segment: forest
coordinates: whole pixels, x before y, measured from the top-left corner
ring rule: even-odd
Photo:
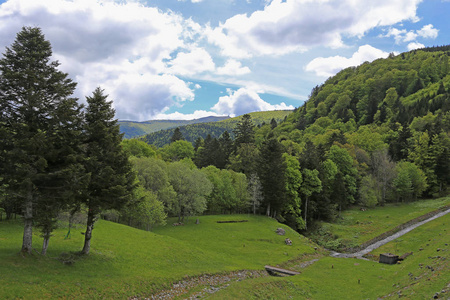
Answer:
[[[334,220],[344,210],[354,205],[372,207],[392,202],[408,202],[425,197],[435,197],[448,194],[450,181],[450,83],[448,46],[408,52],[345,69],[313,89],[307,102],[284,118],[256,125],[250,114],[243,115],[233,126],[217,135],[206,123],[201,125],[204,135],[191,135],[189,129],[174,129],[163,137],[160,146],[148,145],[149,139],[124,139],[107,94],[99,87],[87,98],[87,108],[80,105],[72,95],[77,84],[57,69],[58,62],[50,62],[51,47],[39,28],[24,27],[0,60],[0,133],[1,147],[0,208],[9,217],[16,213],[24,217],[23,252],[31,252],[32,229],[37,226],[44,238],[43,255],[61,213],[85,213],[87,221],[83,253],[88,253],[95,221],[100,217],[148,230],[158,224],[164,224],[168,216],[177,217],[180,224],[184,218],[204,214],[250,213],[267,215],[299,231],[306,231],[319,220]]]

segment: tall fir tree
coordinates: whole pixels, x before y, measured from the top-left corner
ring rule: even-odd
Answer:
[[[233,131],[235,135],[235,149],[238,149],[240,145],[245,143],[248,144],[254,143],[255,137],[255,127],[252,120],[251,116],[248,114],[244,114],[242,117],[241,121],[238,122],[234,130]]]
[[[85,198],[85,203],[88,208],[87,227],[85,234],[85,241],[82,253],[89,254],[90,248],[90,244],[95,221],[101,211],[107,209],[120,209],[131,199],[135,181],[135,175],[132,170],[132,166],[125,152],[121,146],[122,135],[120,132],[118,123],[115,118],[115,112],[111,105],[113,101],[107,101],[108,96],[104,94],[102,89],[96,88],[91,97],[86,97],[88,106],[85,115],[86,123],[85,127],[86,141],[86,162],[85,167],[87,171],[91,175]]]
[[[76,85],[66,74],[58,70],[59,63],[55,61],[51,62],[52,51],[50,42],[46,40],[40,28],[30,27],[22,27],[11,47],[7,47],[3,56],[0,60],[0,118],[2,142],[0,148],[3,166],[1,179],[23,210],[24,228],[22,252],[32,253],[32,228],[37,211],[39,215],[36,224],[41,227],[44,238],[43,254],[45,254],[54,221],[59,209],[63,208],[72,197],[69,192],[74,191],[67,185],[81,169],[79,163],[80,107],[72,96]]]
[[[179,140],[184,140],[183,134],[181,132],[179,127],[177,127],[174,131],[174,132],[171,138],[171,143]]]

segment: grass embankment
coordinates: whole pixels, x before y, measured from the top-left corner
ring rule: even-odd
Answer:
[[[314,252],[314,244],[290,229],[266,217],[240,216],[199,216],[200,224],[196,225],[194,218],[185,226],[167,226],[158,228],[153,232],[146,232],[122,225],[99,220],[93,233],[91,254],[86,257],[79,257],[70,252],[81,249],[84,236],[79,233],[84,229],[73,230],[72,239],[64,240],[67,229],[57,229],[51,239],[47,258],[36,254],[23,258],[19,253],[23,229],[19,221],[0,221],[0,299],[20,298],[27,299],[60,298],[108,299],[115,298],[124,299],[133,296],[147,296],[159,290],[171,287],[171,283],[186,277],[209,273],[215,273],[246,269],[262,270],[265,264],[277,264],[294,258],[301,254]],[[61,253],[69,253],[74,263],[70,265],[61,263]],[[35,232],[33,247],[40,250],[42,239]],[[217,220],[241,220],[248,219],[246,223],[216,223]],[[275,233],[277,227],[285,228],[287,236],[280,236]],[[293,247],[286,246],[283,241],[287,237],[293,241]]]
[[[324,247],[335,250],[343,250],[346,248],[356,247],[402,224],[443,207],[450,205],[450,196],[429,200],[422,200],[406,204],[388,204],[382,207],[378,207],[362,211],[358,208],[353,208],[342,213],[341,217],[334,223],[327,223],[323,222],[320,229],[315,233],[311,237]]]
[[[230,287],[213,295],[212,299],[374,299],[382,298],[392,299],[402,297],[406,299],[430,299],[439,291],[438,299],[447,299],[450,295],[450,213],[419,227],[373,252],[375,256],[381,253],[390,252],[401,255],[408,252],[414,252],[400,264],[392,265],[380,264],[376,261],[368,261],[356,259],[326,257],[321,259],[302,271],[300,275],[285,278],[267,277],[248,280],[234,284]],[[290,267],[295,269],[295,264]]]

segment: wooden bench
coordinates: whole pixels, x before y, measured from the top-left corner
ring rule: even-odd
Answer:
[[[269,274],[273,274],[280,273],[285,275],[292,276],[300,274],[299,272],[288,270],[280,268],[270,266],[266,265],[265,268],[268,273],[269,271]]]

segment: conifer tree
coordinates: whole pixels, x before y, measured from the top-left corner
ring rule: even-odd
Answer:
[[[0,60],[0,123],[2,127],[0,151],[3,163],[2,180],[23,210],[24,230],[22,252],[32,253],[32,227],[37,211],[39,217],[36,222],[42,229],[44,239],[43,254],[45,254],[51,232],[54,226],[54,220],[58,211],[72,198],[68,184],[81,169],[79,164],[80,107],[72,96],[76,85],[67,74],[57,70],[59,63],[55,61],[51,62],[52,51],[50,42],[46,40],[40,28],[22,27],[11,47],[7,47],[3,56]]]
[[[254,127],[255,127],[252,120],[251,116],[248,114],[244,114],[240,122],[238,122],[234,130],[233,131],[235,135],[235,149],[239,148],[240,145],[244,143],[254,143],[255,136]]]
[[[90,97],[86,97],[88,105],[85,115],[86,123],[85,127],[86,141],[86,155],[87,159],[85,165],[87,171],[91,175],[85,198],[85,203],[88,208],[87,227],[85,234],[85,241],[82,253],[87,255],[90,250],[90,243],[94,224],[98,215],[102,210],[109,209],[119,209],[125,205],[131,198],[134,187],[135,175],[132,170],[132,166],[125,152],[121,146],[122,134],[120,133],[119,126],[115,118],[115,110],[111,107],[112,101],[107,101],[108,96],[103,94],[103,89],[97,88]]]
[[[174,131],[174,132],[171,138],[171,143],[179,140],[184,140],[184,138],[181,132],[179,127],[177,127]]]

